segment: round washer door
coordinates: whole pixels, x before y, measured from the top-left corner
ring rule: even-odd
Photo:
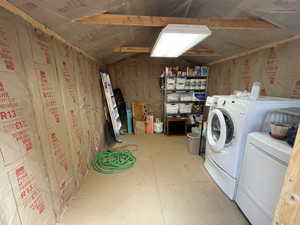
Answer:
[[[208,119],[207,132],[207,136],[208,142],[212,148],[213,152],[222,152],[223,148],[225,147],[227,136],[227,128],[225,118],[223,112],[219,109],[215,109],[209,113]]]

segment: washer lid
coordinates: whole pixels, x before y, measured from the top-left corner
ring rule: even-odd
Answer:
[[[278,159],[287,163],[289,162],[290,156],[292,152],[292,148],[284,141],[279,140],[272,138],[269,134],[261,132],[253,132],[248,135],[248,142],[253,144],[254,145]]]

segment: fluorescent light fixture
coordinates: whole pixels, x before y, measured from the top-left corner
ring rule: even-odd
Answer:
[[[199,25],[195,25],[173,24],[169,24],[161,31],[157,40],[151,53],[151,57],[177,57],[181,55],[209,36],[211,33],[207,26]]]

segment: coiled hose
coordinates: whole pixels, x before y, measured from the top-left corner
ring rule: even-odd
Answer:
[[[106,174],[113,174],[123,172],[131,168],[135,165],[136,161],[136,157],[134,156],[130,150],[126,150],[118,151],[107,150],[99,153],[93,162],[93,167],[95,171]]]

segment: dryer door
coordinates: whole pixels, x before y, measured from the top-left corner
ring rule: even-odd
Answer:
[[[208,142],[212,148],[213,152],[219,153],[223,151],[226,144],[228,144],[232,141],[233,137],[234,129],[233,123],[229,115],[223,110],[217,109],[213,109],[209,114],[208,119],[207,136]]]

